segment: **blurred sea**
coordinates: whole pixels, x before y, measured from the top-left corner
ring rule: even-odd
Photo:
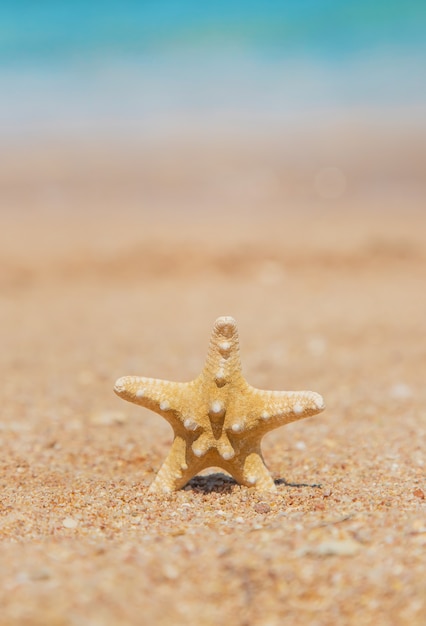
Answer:
[[[0,0],[0,136],[72,132],[148,133],[181,125],[245,127],[291,122],[304,116],[356,108],[386,111],[411,110],[415,115],[424,113],[426,100],[426,4],[423,0],[253,0],[201,2],[197,0],[90,0],[59,1]]]

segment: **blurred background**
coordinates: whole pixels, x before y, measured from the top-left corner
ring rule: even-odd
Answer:
[[[159,135],[187,127],[225,126],[229,129],[246,131],[256,124],[263,132],[270,126],[294,123],[314,114],[316,126],[324,114],[336,116],[342,109],[373,109],[388,116],[403,106],[420,115],[426,98],[425,64],[426,52],[425,30],[426,10],[421,0],[359,1],[313,0],[255,0],[203,3],[193,1],[149,0],[53,2],[34,3],[29,1],[6,2],[1,2],[0,50],[2,91],[0,115],[2,136],[92,133]]]
[[[319,200],[336,201],[344,197],[395,203],[424,191],[424,158],[426,83],[426,6],[421,0],[346,0],[256,0],[207,2],[160,0],[41,2],[0,0],[0,75],[1,207],[18,208],[30,200],[23,192],[34,191],[30,204],[63,208],[71,203],[70,186],[80,186],[79,202],[90,205],[152,207],[180,210],[184,207],[206,208],[243,205],[246,210],[282,209]]]
[[[237,224],[240,218],[264,224],[286,215],[396,211],[421,211],[426,195],[426,5],[420,0],[347,0],[259,0],[205,2],[160,0],[41,2],[0,0],[0,208],[10,230],[18,217],[13,237],[5,227],[2,247],[25,250],[54,233],[48,244],[63,251],[67,244],[76,252],[79,244],[125,247],[156,223],[169,224],[171,234],[184,217],[187,230],[208,227],[222,214]],[[127,213],[141,224],[140,229],[114,226],[114,233],[97,225],[72,231],[66,218],[78,214],[87,220],[101,211],[104,221]],[[36,238],[34,228],[50,225]]]

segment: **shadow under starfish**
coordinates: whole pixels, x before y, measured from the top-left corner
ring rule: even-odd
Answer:
[[[204,493],[230,493],[234,487],[238,484],[233,478],[221,472],[216,472],[202,476],[195,476],[189,481],[185,487],[185,490]],[[319,489],[323,488],[321,484],[297,483],[289,482],[283,478],[279,478],[274,480],[275,485],[284,485],[288,487],[299,488],[306,487]]]

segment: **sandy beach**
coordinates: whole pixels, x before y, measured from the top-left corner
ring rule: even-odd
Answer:
[[[422,626],[426,621],[426,493],[425,470],[426,422],[426,293],[425,132],[343,122],[337,129],[281,136],[224,139],[213,135],[199,142],[179,137],[160,143],[92,141],[16,143],[3,147],[0,156],[0,398],[0,625],[36,626],[174,624],[254,626],[356,624],[380,626]],[[232,315],[238,321],[243,372],[251,384],[262,389],[310,389],[323,395],[327,408],[322,414],[281,428],[265,436],[262,452],[279,490],[263,494],[239,485],[214,467],[192,480],[184,489],[168,497],[149,495],[148,488],[171,446],[171,429],[160,416],[121,400],[112,393],[115,379],[131,374],[183,381],[196,377],[204,362],[213,321],[220,315]]]

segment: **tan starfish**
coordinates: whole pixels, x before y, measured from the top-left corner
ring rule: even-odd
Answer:
[[[150,409],[165,418],[173,429],[174,439],[170,452],[150,488],[150,492],[172,492],[184,486],[192,477],[205,468],[213,466],[219,467],[230,473],[238,483],[261,490],[276,490],[275,484],[264,463],[261,451],[261,439],[267,432],[285,424],[319,413],[325,408],[323,399],[319,394],[309,391],[267,391],[257,389],[249,385],[242,375],[240,362],[238,332],[235,320],[229,316],[217,318],[213,329],[206,363],[201,373],[195,380],[185,383],[133,376],[121,377],[115,384],[114,391],[124,399]]]

